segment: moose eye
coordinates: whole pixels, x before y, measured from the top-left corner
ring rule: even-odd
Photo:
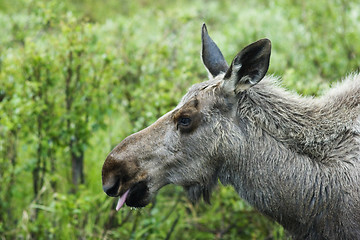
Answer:
[[[183,117],[178,120],[178,125],[184,126],[185,127],[190,125],[191,121],[191,119],[187,117]]]

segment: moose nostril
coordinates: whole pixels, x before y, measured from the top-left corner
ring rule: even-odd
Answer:
[[[118,195],[118,191],[120,184],[120,182],[117,178],[117,180],[108,184],[103,185],[103,190],[108,196],[115,197]]]

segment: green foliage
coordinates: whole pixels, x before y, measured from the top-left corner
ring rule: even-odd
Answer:
[[[356,1],[321,0],[317,1],[278,0],[270,1],[160,1],[138,0],[134,1],[56,0],[46,1],[22,0],[12,1],[0,0],[0,179],[0,234],[3,239],[188,239],[284,239],[288,236],[281,227],[262,216],[241,200],[231,188],[220,186],[213,194],[211,207],[202,203],[194,206],[185,198],[181,188],[172,186],[162,189],[150,206],[140,210],[123,209],[118,213],[114,211],[116,200],[106,197],[101,188],[101,166],[108,152],[126,136],[147,126],[175,106],[191,84],[205,80],[207,75],[199,57],[201,23],[206,22],[212,37],[219,45],[228,61],[244,46],[262,37],[272,39],[273,49],[269,73],[284,77],[281,84],[304,95],[319,95],[333,82],[350,72],[358,70],[360,62],[359,6]],[[81,159],[83,166],[77,180],[74,180],[73,159]]]

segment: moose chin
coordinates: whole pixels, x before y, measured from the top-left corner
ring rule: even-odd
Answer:
[[[135,207],[145,207],[160,188],[168,184],[182,185],[193,203],[202,197],[208,202],[211,192],[218,181],[225,185],[232,185],[241,197],[261,212],[278,222],[296,239],[360,239],[360,74],[351,74],[320,98],[303,97],[279,87],[279,79],[273,76],[266,76],[270,61],[271,43],[269,39],[261,39],[247,46],[236,55],[229,66],[218,47],[210,37],[204,23],[202,30],[202,60],[209,74],[207,81],[193,85],[173,110],[167,113],[147,128],[127,137],[110,152],[105,161],[102,171],[103,190],[111,197],[119,197],[117,210],[125,204]]]

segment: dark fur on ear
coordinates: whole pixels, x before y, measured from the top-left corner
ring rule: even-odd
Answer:
[[[226,73],[224,79],[227,89],[236,93],[242,92],[255,85],[261,81],[265,75],[269,67],[271,50],[271,41],[267,39],[261,39],[251,44],[246,47],[235,56],[230,67]]]
[[[222,72],[225,73],[228,69],[229,68],[220,50],[213,40],[212,40],[208,34],[207,29],[205,24],[203,24],[202,31],[202,59],[205,66],[209,72],[214,78]]]

